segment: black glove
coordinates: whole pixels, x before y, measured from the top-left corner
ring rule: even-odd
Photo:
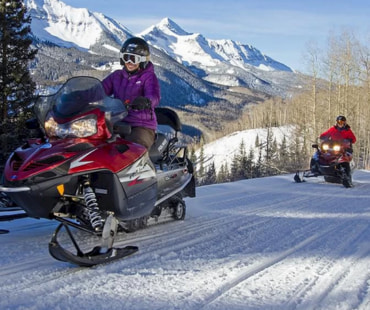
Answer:
[[[133,110],[141,110],[150,109],[151,107],[151,103],[149,99],[145,97],[140,96],[136,98],[135,98],[131,104],[129,104],[129,108]]]

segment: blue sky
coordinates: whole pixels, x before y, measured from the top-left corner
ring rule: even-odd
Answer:
[[[102,13],[118,21],[134,33],[138,33],[166,17],[170,18],[186,31],[192,33],[200,33],[209,39],[230,39],[252,45],[263,53],[297,70],[306,71],[304,56],[308,43],[313,42],[325,49],[327,40],[331,33],[339,34],[344,30],[352,30],[364,43],[370,43],[370,5],[367,0],[253,0],[186,0],[166,1],[140,0],[136,1],[116,0],[61,0],[66,4],[79,8],[86,8],[92,11]]]

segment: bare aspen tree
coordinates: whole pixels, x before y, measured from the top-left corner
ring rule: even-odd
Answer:
[[[317,118],[317,87],[319,72],[319,50],[317,46],[314,42],[309,42],[307,46],[307,56],[306,60],[308,67],[309,72],[311,79],[310,88],[311,86],[311,97],[308,103],[309,103],[312,112],[311,115],[311,122],[313,131],[313,135],[317,135],[318,131],[316,122]]]
[[[358,115],[362,115],[362,117],[358,117],[357,128],[359,129],[361,138],[364,137],[363,146],[363,164],[365,169],[370,169],[370,129],[368,125],[368,122],[370,118],[370,47],[367,45],[362,45],[359,49],[359,58],[361,70],[360,80],[362,90],[361,95],[359,99],[358,111]],[[368,41],[370,44],[370,37]],[[360,156],[360,154],[357,155]]]

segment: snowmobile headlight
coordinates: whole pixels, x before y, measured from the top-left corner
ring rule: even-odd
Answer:
[[[82,118],[63,124],[59,124],[55,121],[53,117],[50,117],[45,123],[45,129],[47,136],[52,137],[56,137],[63,138],[70,137],[75,138],[73,137],[81,138],[88,137],[97,133],[97,119],[93,116],[90,116]]]
[[[90,118],[91,119],[86,119],[78,120],[74,122],[72,122],[69,130],[70,134],[80,138],[85,137],[91,136],[97,132],[97,123],[96,119]]]
[[[322,145],[322,149],[325,151],[327,151],[329,148],[329,144],[326,144],[326,143]]]
[[[340,150],[340,145],[335,145],[334,144],[333,149],[335,152],[339,152]]]
[[[44,125],[45,131],[47,135],[47,136],[51,137],[56,136],[56,132],[58,124],[58,123],[55,122],[54,118],[51,117],[45,121]]]

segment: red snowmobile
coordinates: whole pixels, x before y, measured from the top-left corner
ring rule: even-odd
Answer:
[[[30,139],[23,145],[15,150],[8,159],[5,166],[0,191],[5,192],[15,204],[23,209],[29,217],[56,220],[60,222],[49,244],[49,252],[55,259],[83,266],[91,266],[121,258],[138,251],[137,246],[127,246],[123,248],[112,247],[118,231],[130,231],[147,226],[148,219],[160,217],[162,210],[176,220],[183,220],[186,212],[185,197],[195,197],[195,183],[192,165],[187,156],[187,147],[179,143],[178,134],[181,130],[181,124],[177,115],[173,110],[165,108],[156,108],[159,127],[170,130],[158,131],[155,143],[149,151],[140,145],[127,141],[122,138],[132,127],[121,121],[127,113],[127,109],[120,100],[106,96],[99,80],[89,77],[76,77],[67,81],[55,95],[41,96],[35,101],[34,110],[37,119],[28,121],[27,127],[42,131],[39,138]],[[81,249],[88,246],[76,241],[79,230],[87,232],[97,237],[100,244],[87,252]],[[80,96],[80,101],[66,104],[61,97],[74,92],[86,93],[88,96]],[[61,232],[70,239],[68,248],[61,245]]]
[[[348,140],[337,141],[328,139],[330,140],[322,140],[320,144],[314,144],[311,146],[317,150],[310,163],[310,170],[306,170],[301,172],[298,171],[294,177],[294,180],[299,183],[304,181],[304,178],[323,176],[325,181],[329,183],[334,183],[343,184],[344,187],[348,188],[353,186],[352,181],[352,173],[355,165],[352,159],[352,146],[350,141]]]

